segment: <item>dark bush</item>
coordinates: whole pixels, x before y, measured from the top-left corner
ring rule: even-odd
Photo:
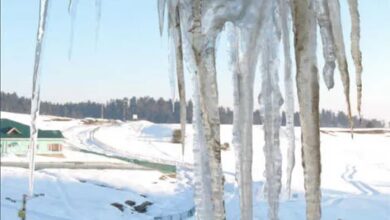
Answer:
[[[147,212],[147,207],[153,204],[154,203],[148,202],[150,201],[146,201],[141,204],[134,207],[134,210],[140,213],[144,213]]]
[[[225,143],[221,145],[221,150],[229,150],[230,148],[230,147],[229,143],[225,142]]]
[[[122,212],[124,211],[124,206],[122,204],[118,203],[113,203],[110,205],[118,209]]]
[[[172,138],[172,143],[181,143],[182,135],[182,133],[180,129],[176,129],[173,131]]]
[[[125,200],[125,204],[127,204],[129,206],[134,206],[136,203],[135,202],[131,200],[127,200],[126,202]]]

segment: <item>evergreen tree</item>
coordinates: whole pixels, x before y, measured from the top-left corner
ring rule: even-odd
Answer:
[[[85,118],[87,117],[100,118],[101,114],[102,106],[104,106],[104,118],[108,119],[123,120],[132,120],[133,114],[137,114],[139,119],[146,120],[157,123],[179,123],[180,119],[180,105],[178,101],[175,101],[172,107],[172,100],[166,100],[162,98],[156,99],[147,96],[138,98],[134,97],[130,98],[114,99],[109,100],[106,104],[89,101],[76,103],[67,102],[63,103],[41,102],[41,114],[75,118]],[[20,97],[15,93],[11,93],[1,92],[0,97],[0,101],[1,111],[30,114],[30,98]],[[349,127],[348,116],[342,111],[336,113],[329,110],[322,110],[320,116],[320,123],[321,127]],[[384,122],[375,119],[369,120],[367,119],[354,117],[353,119],[355,128],[382,127],[386,126]],[[233,120],[233,112],[230,108],[220,107],[219,110],[221,124],[232,124]],[[193,104],[190,99],[187,103],[187,123],[192,123]],[[253,124],[262,124],[263,120],[259,110],[255,110],[253,114]],[[299,113],[294,113],[295,126],[299,126]],[[281,113],[282,118],[281,122],[283,127],[285,124],[285,112]]]

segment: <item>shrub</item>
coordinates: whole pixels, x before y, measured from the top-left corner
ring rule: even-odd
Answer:
[[[182,135],[182,133],[180,129],[176,129],[173,131],[172,138],[172,143],[181,143]]]
[[[221,145],[221,150],[225,150],[225,151],[230,149],[230,147],[229,143],[225,142],[225,143]]]

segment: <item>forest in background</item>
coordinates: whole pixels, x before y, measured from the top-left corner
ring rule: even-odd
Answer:
[[[122,120],[131,120],[134,114],[138,115],[138,119],[147,120],[156,123],[180,123],[180,106],[178,100],[172,105],[172,99],[154,98],[146,96],[144,97],[136,97],[116,99],[110,99],[105,103],[101,103],[89,101],[73,103],[69,102],[65,103],[56,103],[44,101],[41,102],[41,114],[75,118],[84,118],[89,117]],[[30,98],[19,96],[15,93],[9,93],[1,91],[0,101],[1,111],[29,114],[31,103]],[[320,127],[340,127],[345,128],[349,127],[348,116],[342,111],[336,112],[322,109],[320,116]],[[385,127],[385,122],[375,119],[358,119],[355,115],[354,120],[355,127],[362,128]],[[232,124],[233,120],[233,109],[226,107],[219,107],[221,124]],[[193,104],[191,100],[187,104],[187,122],[192,123],[192,108]],[[254,110],[254,124],[262,124],[262,118],[259,110]],[[297,111],[294,116],[295,118],[295,126],[299,126],[299,115]],[[281,123],[285,126],[285,114],[283,111]]]

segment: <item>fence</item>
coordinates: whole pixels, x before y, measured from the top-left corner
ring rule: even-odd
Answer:
[[[195,207],[194,207],[189,210],[184,212],[173,214],[172,215],[160,216],[154,217],[154,220],[184,220],[194,216],[195,212]]]

